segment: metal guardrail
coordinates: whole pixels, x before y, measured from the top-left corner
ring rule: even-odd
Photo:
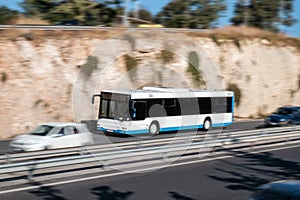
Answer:
[[[93,26],[69,26],[51,25],[0,25],[0,29],[23,29],[42,30],[98,30],[96,29],[103,30],[117,30],[128,29],[126,28],[119,28],[111,27]]]
[[[201,141],[192,143],[188,145],[184,143],[165,146],[159,146],[140,148],[103,152],[84,155],[70,156],[58,158],[53,158],[41,160],[30,161],[12,164],[8,164],[0,165],[0,174],[20,172],[28,172],[28,179],[32,179],[34,170],[58,167],[96,162],[105,162],[112,161],[116,164],[124,162],[124,160],[132,162],[141,162],[150,156],[153,159],[165,159],[171,155],[175,155],[184,151],[197,151],[204,146],[216,145],[218,147],[224,147],[228,148],[231,146],[245,146],[253,147],[257,144],[261,145],[265,143],[270,143],[272,140],[276,142],[285,142],[288,140],[293,139],[300,140],[300,127],[291,127],[287,128],[281,128],[276,130],[270,129],[263,134],[257,135],[257,131],[249,131],[255,133],[254,135],[250,135],[233,138],[225,138],[215,141]],[[212,151],[212,149],[208,149],[207,151]],[[205,154],[209,152],[201,152]],[[277,133],[273,133],[274,130]]]
[[[210,32],[210,30],[208,29],[197,29],[177,28],[139,28],[131,27],[127,28],[123,27],[114,27],[94,26],[71,26],[53,25],[0,25],[0,30],[3,29],[23,29],[42,30],[102,30],[106,31],[115,30],[162,30],[167,31],[167,30],[179,32]]]
[[[161,146],[165,144],[169,144],[171,141],[174,143],[184,142],[189,143],[192,141],[195,142],[203,140],[206,136],[206,134],[202,134],[192,135],[188,133],[182,133],[172,138],[153,138],[150,140],[143,140],[137,141],[116,143],[110,144],[104,144],[88,146],[87,148],[83,147],[76,147],[64,149],[60,149],[41,151],[36,152],[18,153],[12,153],[8,152],[3,155],[0,155],[0,162],[4,163],[8,163],[20,161],[26,161],[35,159],[43,159],[51,157],[65,156],[77,154],[94,153],[109,151],[113,151],[116,147],[126,149],[151,147],[152,146]],[[291,127],[284,127],[261,129],[243,131],[239,131],[227,133],[220,133],[219,139],[226,138],[231,138],[259,135],[274,133],[278,133],[290,131],[300,130],[300,126],[295,126]],[[210,132],[207,134],[218,134],[222,130],[217,130],[217,132]]]

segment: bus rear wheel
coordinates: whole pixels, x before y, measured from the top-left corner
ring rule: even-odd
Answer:
[[[159,128],[159,123],[157,121],[153,121],[153,123],[152,121],[149,127],[149,134],[152,135],[158,135],[159,134],[160,126]]]
[[[203,126],[203,130],[207,131],[211,128],[212,124],[211,119],[210,118],[206,118],[204,121]]]

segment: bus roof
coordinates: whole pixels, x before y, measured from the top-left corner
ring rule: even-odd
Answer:
[[[142,89],[132,90],[122,90],[118,91],[112,90],[104,90],[100,92],[106,93],[119,94],[130,95],[132,100],[133,99],[152,99],[171,98],[187,98],[192,97],[190,98],[197,97],[231,97],[235,94],[231,91],[221,90],[203,90],[195,89],[179,88],[175,88],[153,87],[143,87]]]

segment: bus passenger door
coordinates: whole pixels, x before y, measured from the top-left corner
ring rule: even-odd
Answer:
[[[136,101],[134,106],[135,112],[135,114],[136,116],[134,120],[144,120],[146,117],[146,102],[141,102],[137,101],[137,103]]]

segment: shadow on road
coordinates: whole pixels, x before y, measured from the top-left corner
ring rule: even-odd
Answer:
[[[209,178],[226,183],[226,188],[233,190],[246,190],[251,191],[258,186],[262,184],[267,183],[271,181],[289,179],[300,179],[300,166],[298,162],[290,161],[275,157],[272,153],[266,152],[265,153],[253,154],[245,152],[238,151],[233,151],[234,156],[238,158],[242,158],[242,162],[239,164],[231,162],[227,160],[223,160],[227,167],[225,168],[215,168],[217,175],[208,175]]]
[[[176,192],[169,192],[169,193],[173,199],[178,200],[194,200],[194,199],[184,196]]]
[[[62,197],[59,190],[56,189],[50,186],[43,186],[35,190],[29,192],[31,193],[46,200],[66,200],[66,198]]]
[[[91,189],[93,194],[98,196],[98,199],[101,200],[125,200],[129,199],[129,197],[134,193],[130,191],[126,192],[120,192],[112,189],[108,186],[99,186],[101,187],[96,187],[92,189]]]

